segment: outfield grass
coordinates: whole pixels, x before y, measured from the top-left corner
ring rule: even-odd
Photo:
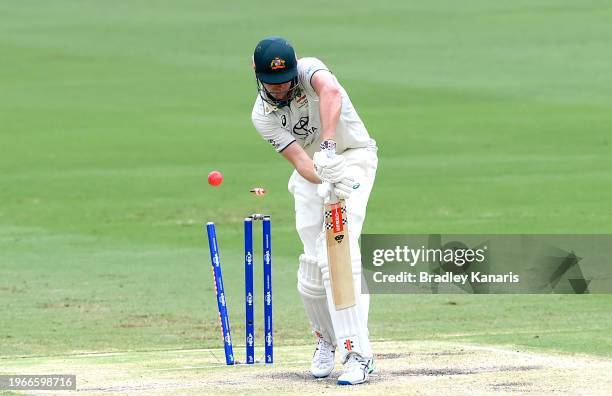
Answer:
[[[320,56],[339,77],[380,148],[379,171],[364,230],[373,233],[612,233],[612,153],[610,137],[612,95],[611,4],[598,1],[519,1],[507,4],[486,1],[421,3],[411,2],[311,2],[308,6],[257,2],[83,2],[58,0],[53,2],[4,2],[0,11],[0,356],[61,354],[73,351],[144,350],[216,347],[220,344],[203,222],[217,222],[234,335],[242,339],[241,221],[246,213],[267,212],[273,215],[275,319],[276,342],[282,346],[310,342],[307,323],[294,285],[300,247],[294,230],[292,200],[286,188],[290,167],[256,134],[249,120],[256,90],[249,57],[259,37],[282,33],[296,45],[299,55]],[[612,349],[612,296],[373,296],[370,329],[375,340],[446,340],[511,345],[611,356]],[[215,168],[224,172],[225,183],[215,190],[206,184],[206,174]],[[267,187],[269,194],[260,200],[247,192],[253,186]]]

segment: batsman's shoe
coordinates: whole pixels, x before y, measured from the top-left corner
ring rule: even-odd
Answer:
[[[311,369],[312,375],[317,378],[323,378],[328,376],[332,371],[334,367],[335,361],[335,350],[332,344],[319,337],[317,347],[312,358]]]
[[[344,366],[343,372],[338,379],[337,384],[340,385],[355,385],[363,383],[367,381],[370,373],[373,371],[373,359],[362,358],[359,354],[353,353],[349,355],[349,356]]]
[[[372,374],[375,370],[375,365],[374,358],[370,358],[369,360],[368,358],[368,374]]]

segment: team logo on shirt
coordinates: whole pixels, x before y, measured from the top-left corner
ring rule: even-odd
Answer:
[[[280,57],[275,57],[272,61],[270,65],[271,69],[274,70],[284,69],[286,68],[285,64],[285,60],[278,58]]]

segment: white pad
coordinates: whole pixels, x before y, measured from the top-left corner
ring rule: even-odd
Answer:
[[[316,257],[303,254],[299,258],[298,283],[297,288],[303,302],[304,307],[311,324],[313,332],[316,336],[322,338],[328,342],[335,345],[336,340],[328,308],[326,292],[323,284],[321,272]]]
[[[367,327],[369,300],[369,294],[361,294],[361,262],[360,257],[352,258],[352,265],[356,304],[355,306],[337,311],[333,302],[333,296],[329,276],[325,237],[325,233],[323,231],[317,241],[317,245],[319,254],[318,261],[321,270],[321,274],[327,297],[328,309],[336,336],[336,341],[337,351],[341,351],[341,360],[343,364],[347,360],[348,354],[354,352],[359,354],[365,358],[371,358],[372,354]]]

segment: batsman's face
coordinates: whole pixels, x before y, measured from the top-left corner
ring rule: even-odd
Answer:
[[[285,83],[279,84],[272,84],[262,83],[264,87],[275,99],[282,100],[287,99],[291,86],[291,81]]]

